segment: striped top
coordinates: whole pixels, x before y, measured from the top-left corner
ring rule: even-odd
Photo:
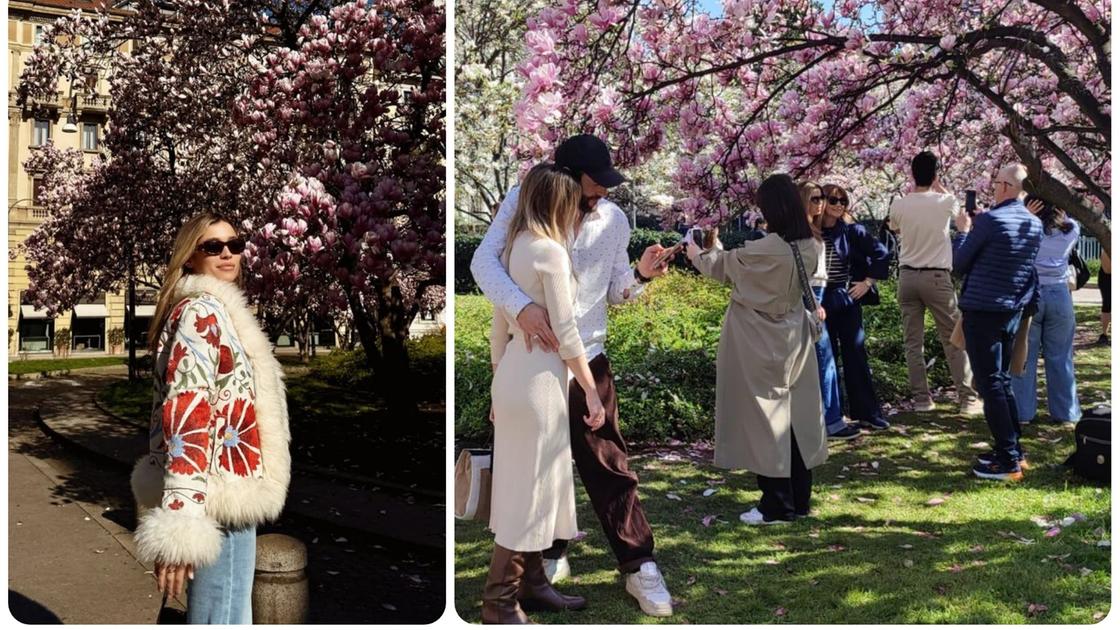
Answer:
[[[850,280],[850,265],[848,260],[841,258],[837,255],[833,239],[825,239],[825,254],[828,284],[833,286],[837,285],[847,287]]]

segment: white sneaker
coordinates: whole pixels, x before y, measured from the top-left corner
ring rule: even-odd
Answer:
[[[749,525],[763,525],[788,524],[790,521],[778,520],[766,521],[757,507],[753,507],[749,512],[742,513],[739,518],[743,522]]]
[[[978,399],[974,399],[961,403],[960,408],[960,415],[966,417],[976,417],[984,415],[983,401]]]
[[[543,559],[543,566],[546,576],[551,584],[555,584],[569,578],[571,574],[570,565],[566,555],[562,555],[559,559]]]
[[[936,406],[932,399],[920,400],[922,399],[916,399],[913,405],[914,411],[921,412],[926,412],[935,410]]]
[[[658,617],[666,617],[672,615],[672,599],[661,574],[654,562],[645,562],[640,566],[639,570],[626,576],[626,591],[637,600],[642,611],[648,615]]]

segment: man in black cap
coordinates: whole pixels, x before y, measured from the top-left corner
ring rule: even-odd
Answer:
[[[570,387],[569,403],[571,450],[577,469],[626,581],[626,588],[647,615],[664,616],[672,615],[671,598],[653,557],[654,539],[638,497],[636,475],[628,467],[626,446],[618,427],[618,406],[609,362],[604,352],[607,322],[607,306],[634,299],[649,281],[665,273],[669,263],[657,261],[664,248],[656,244],[646,249],[637,265],[631,268],[628,253],[630,227],[627,218],[617,206],[605,198],[608,190],[626,180],[613,166],[609,149],[603,141],[592,135],[576,135],[564,141],[555,151],[555,163],[571,170],[581,181],[583,218],[570,247],[573,271],[579,279],[575,300],[577,324],[606,414],[606,424],[593,432],[581,421],[588,410],[579,386]],[[519,188],[515,186],[507,195],[472,260],[471,273],[489,301],[506,310],[526,335],[526,343],[550,352],[558,350],[558,342],[551,329],[546,309],[530,300],[513,281],[499,259],[507,239],[507,230],[517,204]],[[568,541],[558,541],[544,554],[552,581],[560,581],[570,571],[565,554]]]

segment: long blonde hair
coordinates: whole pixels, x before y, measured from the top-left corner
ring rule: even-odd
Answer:
[[[211,225],[224,222],[233,225],[231,221],[214,212],[206,211],[189,218],[180,228],[173,244],[170,258],[159,293],[155,310],[148,332],[149,349],[153,358],[158,350],[159,338],[171,310],[176,287],[183,275],[187,273],[186,264],[194,253],[199,240]]]
[[[569,171],[552,163],[545,162],[534,166],[526,175],[521,184],[516,210],[508,228],[507,239],[502,256],[503,262],[508,265],[508,258],[514,242],[520,233],[527,231],[534,235],[551,239],[566,247],[580,217],[579,205],[582,194],[581,186]]]
[[[822,201],[821,212],[815,215],[808,215],[811,202],[812,193],[815,189],[823,196],[824,192],[822,187],[816,183],[811,181],[806,181],[798,184],[798,189],[804,206],[805,206],[811,229],[815,238],[821,240],[821,219],[824,213],[823,200]]]

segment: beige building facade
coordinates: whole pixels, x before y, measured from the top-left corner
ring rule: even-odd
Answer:
[[[100,151],[109,102],[107,83],[103,77],[93,76],[62,80],[54,97],[29,103],[22,107],[17,103],[16,90],[24,65],[47,25],[76,9],[92,11],[98,3],[72,0],[49,0],[34,2],[9,1],[8,7],[9,90],[8,97],[9,131],[8,164],[8,246],[10,254],[8,277],[8,353],[10,357],[38,357],[63,351],[55,345],[56,332],[67,329],[71,332],[68,347],[73,354],[92,352],[122,352],[125,346],[110,347],[111,331],[118,329],[124,334],[126,298],[123,294],[102,294],[86,296],[75,308],[52,318],[29,303],[25,297],[29,281],[21,245],[47,215],[39,200],[40,180],[36,173],[27,171],[24,164],[38,148],[49,142],[59,147],[83,150],[88,165]],[[137,328],[141,330],[153,306],[138,306]],[[144,302],[151,302],[150,295],[144,295]]]

